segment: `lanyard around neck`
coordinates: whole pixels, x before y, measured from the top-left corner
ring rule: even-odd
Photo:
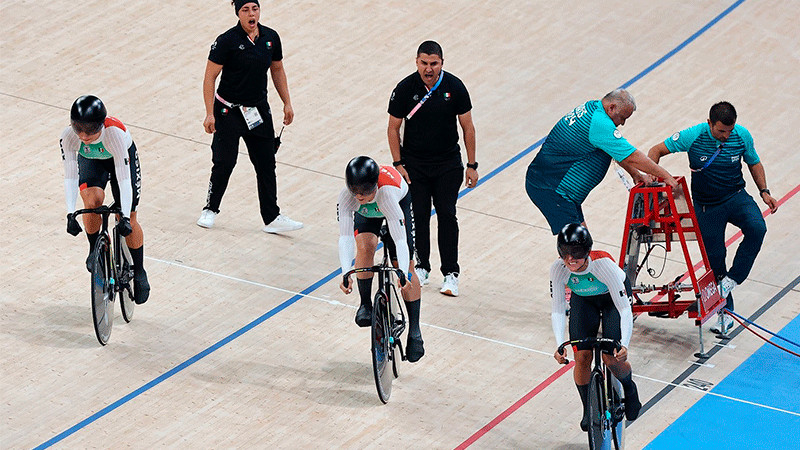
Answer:
[[[442,81],[444,75],[444,71],[442,70],[439,78],[435,84],[428,92],[419,102],[409,113],[406,117],[406,120],[409,120],[430,97],[433,93],[439,86]]]
[[[693,172],[700,172],[707,168],[714,160],[719,154],[721,151],[724,145],[725,144],[721,143],[717,146],[717,149],[715,153],[711,156],[702,168],[698,169],[689,169]]]

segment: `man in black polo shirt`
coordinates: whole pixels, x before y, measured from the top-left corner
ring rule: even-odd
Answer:
[[[409,184],[415,221],[415,237],[417,257],[417,272],[421,284],[427,284],[430,271],[430,228],[431,202],[436,209],[438,218],[438,243],[444,280],[440,293],[452,296],[458,296],[458,237],[459,231],[456,214],[456,204],[462,178],[467,188],[473,188],[478,180],[475,144],[475,130],[471,115],[471,102],[465,85],[455,76],[442,70],[443,54],[441,46],[433,41],[425,41],[418,47],[416,61],[417,71],[400,81],[392,93],[389,104],[388,142],[395,166]],[[461,125],[468,160],[466,174],[462,164],[456,122]],[[405,124],[401,145],[400,128]]]
[[[260,8],[257,0],[234,0],[235,11],[239,19],[238,24],[220,35],[211,46],[203,83],[203,92],[206,111],[204,126],[206,132],[215,134],[212,141],[212,167],[206,204],[197,223],[200,227],[209,228],[213,226],[224,193],[237,160],[239,139],[244,140],[256,172],[261,217],[265,225],[263,231],[269,233],[279,233],[302,228],[303,224],[280,214],[280,209],[277,204],[277,192],[274,130],[270,108],[267,99],[267,69],[271,73],[274,85],[283,103],[284,125],[290,125],[294,115],[282,60],[282,48],[279,36],[273,29],[259,24]],[[221,80],[215,93],[215,82],[221,72]]]

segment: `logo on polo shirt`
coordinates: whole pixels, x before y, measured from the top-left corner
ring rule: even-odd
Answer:
[[[211,46],[211,50],[215,50],[217,46],[217,41],[214,41]]]
[[[245,48],[246,47],[242,44],[239,45],[239,50],[244,50]]]
[[[272,41],[267,41],[266,44],[266,46],[268,49],[272,49]]]
[[[418,101],[419,100],[419,96],[420,95],[416,94],[411,98],[415,101]]]
[[[672,135],[672,140],[674,141],[678,141],[680,137],[680,132],[677,132]]]
[[[449,92],[445,92],[444,95],[444,99],[445,101],[449,101],[451,98],[451,94]]]
[[[613,133],[614,137],[618,139],[622,138],[622,136],[621,132],[617,129],[615,129]]]

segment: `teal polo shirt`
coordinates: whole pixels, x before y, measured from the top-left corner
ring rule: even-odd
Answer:
[[[712,205],[724,202],[746,186],[742,172],[742,160],[750,166],[759,163],[760,159],[754,147],[752,136],[746,128],[736,124],[727,141],[723,143],[712,136],[709,123],[702,123],[676,133],[663,142],[671,153],[688,152],[689,166],[693,171],[691,177],[691,188],[693,200],[699,204]],[[721,151],[708,163],[718,149]]]

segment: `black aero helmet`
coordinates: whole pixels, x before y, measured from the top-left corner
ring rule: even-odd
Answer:
[[[582,259],[587,257],[592,249],[593,241],[589,232],[583,225],[576,223],[571,223],[564,226],[558,234],[557,245],[559,256],[564,257],[568,254],[574,258],[578,259]]]
[[[370,194],[376,190],[379,176],[380,169],[378,165],[372,158],[365,156],[359,156],[352,159],[347,166],[345,175],[347,187],[353,195],[366,195]]]
[[[71,108],[70,116],[72,129],[77,133],[83,132],[87,134],[94,134],[100,131],[107,116],[107,111],[103,103],[98,97],[91,95],[85,95],[76,99]]]

